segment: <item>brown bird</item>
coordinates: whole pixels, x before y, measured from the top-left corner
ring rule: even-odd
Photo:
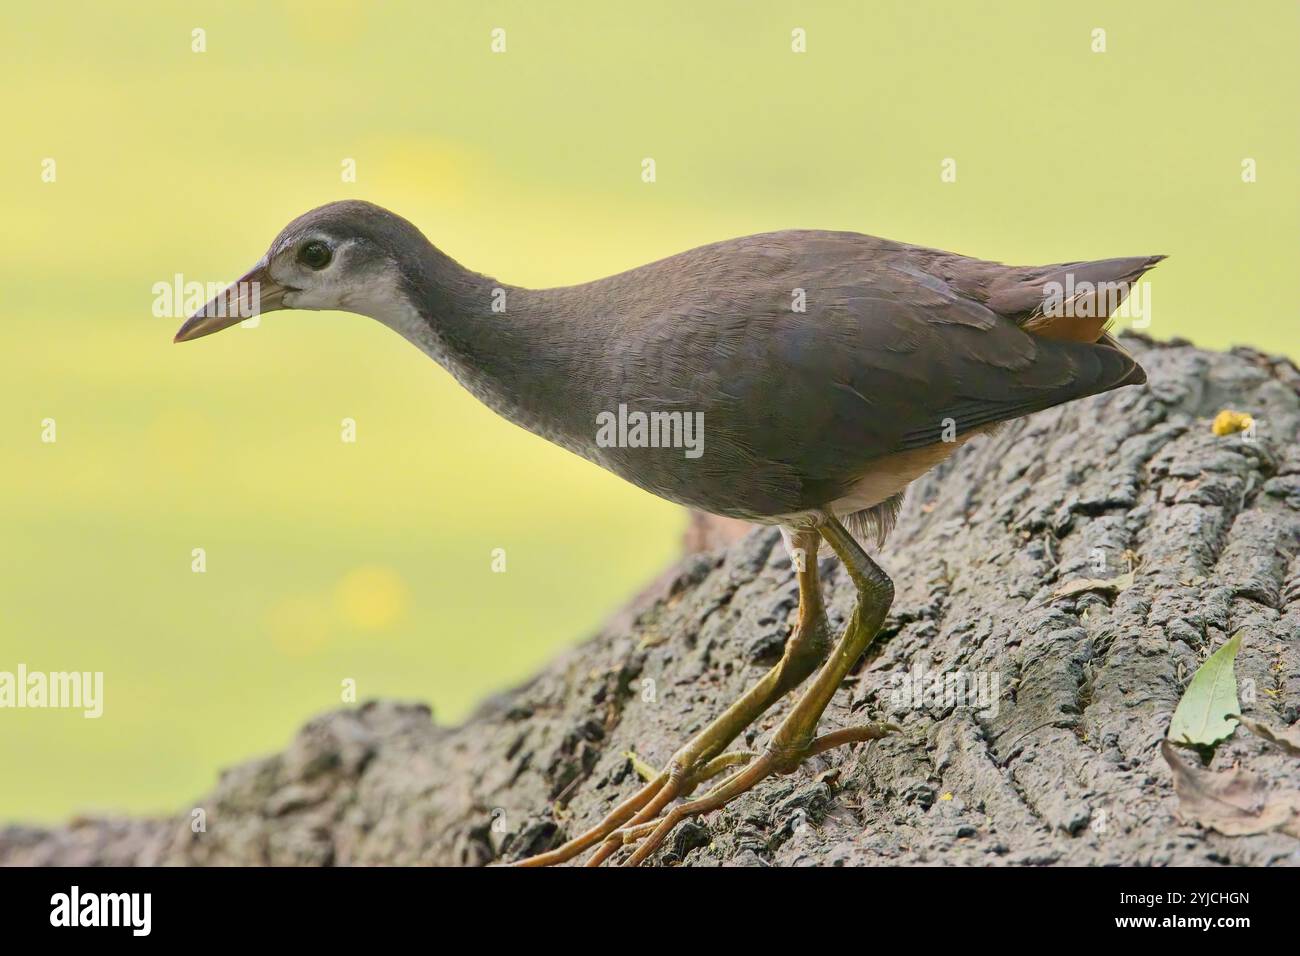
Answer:
[[[681,747],[662,770],[594,827],[524,865],[562,863],[595,846],[594,863],[637,841],[628,863],[643,862],[681,820],[718,808],[772,774],[793,772],[807,757],[838,745],[879,738],[890,728],[878,724],[817,733],[820,718],[835,691],[876,634],[893,600],[893,583],[863,549],[864,540],[883,546],[907,485],[976,434],[1035,411],[1146,380],[1142,370],[1105,330],[1109,316],[1160,255],[1017,268],[850,232],[786,231],[722,241],[584,285],[540,290],[511,286],[465,269],[437,249],[408,221],[369,203],[345,201],[318,208],[288,224],[253,270],[183,325],[175,340],[194,339],[275,308],[340,309],[374,317],[421,348],[496,412],[659,496],[704,511],[782,527],[801,594],[797,620],[781,660],[740,699]],[[843,633],[833,642],[819,590],[816,555],[825,540],[858,588],[858,602]],[[813,679],[758,755],[725,750],[745,728],[816,671]],[[730,773],[701,798],[669,806],[725,771]]]

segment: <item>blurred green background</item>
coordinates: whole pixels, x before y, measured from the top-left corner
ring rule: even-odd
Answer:
[[[352,316],[291,312],[181,348],[169,341],[180,319],[153,317],[153,284],[177,274],[207,282],[239,276],[290,218],[325,201],[357,196],[394,208],[465,265],[526,286],[577,283],[724,237],[789,226],[852,229],[1015,263],[1168,252],[1153,278],[1151,335],[1294,352],[1297,327],[1293,292],[1298,228],[1297,5],[1290,0],[1249,4],[972,2],[343,3],[11,4],[3,14],[0,267],[0,670],[104,670],[105,716],[93,721],[69,711],[0,710],[0,819],[55,820],[74,812],[174,810],[208,789],[219,767],[281,746],[310,714],[339,705],[341,680],[355,679],[359,695],[427,700],[449,722],[593,629],[676,553],[685,515],[489,414],[416,350],[376,323]],[[341,419],[356,419],[357,443],[340,441]],[[206,549],[207,573],[191,572],[191,549]],[[490,52],[492,28],[506,29],[506,53]],[[642,158],[656,159],[657,183],[641,182]],[[940,182],[940,162],[957,160],[957,182]],[[807,53],[791,52],[793,28],[807,30]],[[507,573],[491,572],[492,549],[506,549]],[[1244,158],[1257,161],[1258,182],[1242,183]],[[191,52],[193,29],[206,29],[206,53]],[[56,420],[57,443],[40,440],[45,418]],[[1106,30],[1106,52],[1092,52],[1094,28]],[[41,181],[44,159],[57,161],[55,182]],[[358,181],[340,181],[351,157]]]

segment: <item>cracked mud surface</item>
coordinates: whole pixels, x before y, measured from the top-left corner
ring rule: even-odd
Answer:
[[[704,865],[1053,864],[1300,864],[1300,842],[1281,833],[1228,838],[1182,821],[1158,744],[1181,692],[1198,665],[1232,633],[1244,635],[1236,667],[1245,713],[1283,728],[1300,718],[1300,373],[1288,362],[1245,349],[1220,354],[1129,339],[1151,376],[1150,388],[1123,390],[1038,414],[961,448],[945,466],[915,482],[881,562],[896,582],[897,597],[882,635],[827,711],[822,731],[888,717],[903,728],[895,737],[826,753],[790,776],[768,780],[721,811],[682,827],[656,856],[658,862]],[[0,829],[0,863],[219,864],[482,864],[543,850],[592,824],[638,785],[625,751],[657,764],[744,690],[780,652],[797,602],[796,584],[776,531],[765,528],[726,550],[684,560],[667,597],[557,660],[527,685],[488,701],[463,727],[438,728],[422,706],[380,702],[315,718],[280,754],[232,768],[196,805],[207,812],[207,832],[191,833],[189,807],[170,820],[83,820],[53,830],[16,826]],[[919,667],[928,675],[961,670],[998,684],[996,707],[950,703],[901,710],[890,706],[901,677]],[[1240,733],[1220,749],[1215,768],[1239,764],[1279,785],[1300,786],[1300,762]],[[821,559],[832,624],[839,626],[849,611],[853,591],[832,558]],[[1209,423],[1223,407],[1251,413],[1259,422],[1255,442],[1212,434]],[[1131,588],[1052,597],[1065,582],[1119,575],[1136,566]],[[753,746],[786,710],[787,698],[741,740]]]

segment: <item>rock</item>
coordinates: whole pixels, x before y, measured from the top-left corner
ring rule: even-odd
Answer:
[[[678,831],[655,859],[684,865],[1063,864],[1255,865],[1300,862],[1299,842],[1282,834],[1229,838],[1184,823],[1157,748],[1188,678],[1209,652],[1234,632],[1244,636],[1236,673],[1258,691],[1246,714],[1282,728],[1296,718],[1300,685],[1300,375],[1289,361],[1245,349],[1217,353],[1129,338],[1152,379],[1149,389],[1125,389],[1035,415],[964,446],[938,470],[915,482],[881,562],[896,582],[897,599],[877,645],[830,706],[823,730],[888,718],[903,727],[897,736],[824,754],[791,776],[770,779],[721,810]],[[545,849],[595,822],[638,785],[625,751],[658,765],[759,676],[794,611],[792,573],[774,529],[759,529],[723,549],[689,557],[635,607],[521,687],[487,701],[462,727],[438,727],[424,706],[379,701],[318,717],[280,754],[235,767],[205,797],[168,819],[82,819],[60,828],[0,828],[0,864],[482,865]],[[1300,761],[1236,737],[1215,758],[1292,788],[1300,784]],[[853,591],[837,566],[824,562],[829,613],[838,625],[850,611]],[[1113,578],[1134,569],[1132,586],[1053,598],[1056,588],[1078,578]],[[1215,436],[1210,423],[1224,407],[1253,416],[1256,432]],[[944,699],[944,678],[958,673],[983,680],[986,699]],[[911,674],[939,675],[938,695],[899,693]],[[696,523],[696,538],[714,543],[736,532]],[[789,700],[759,722],[769,730]]]

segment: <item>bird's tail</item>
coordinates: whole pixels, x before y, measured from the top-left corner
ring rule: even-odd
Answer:
[[[1022,274],[1016,288],[1007,292],[1009,311],[1002,314],[1013,314],[1024,330],[1038,337],[1057,340],[1104,344],[1117,349],[1120,345],[1106,332],[1114,312],[1125,302],[1140,277],[1165,257],[1155,255],[1053,265],[1029,270]]]

